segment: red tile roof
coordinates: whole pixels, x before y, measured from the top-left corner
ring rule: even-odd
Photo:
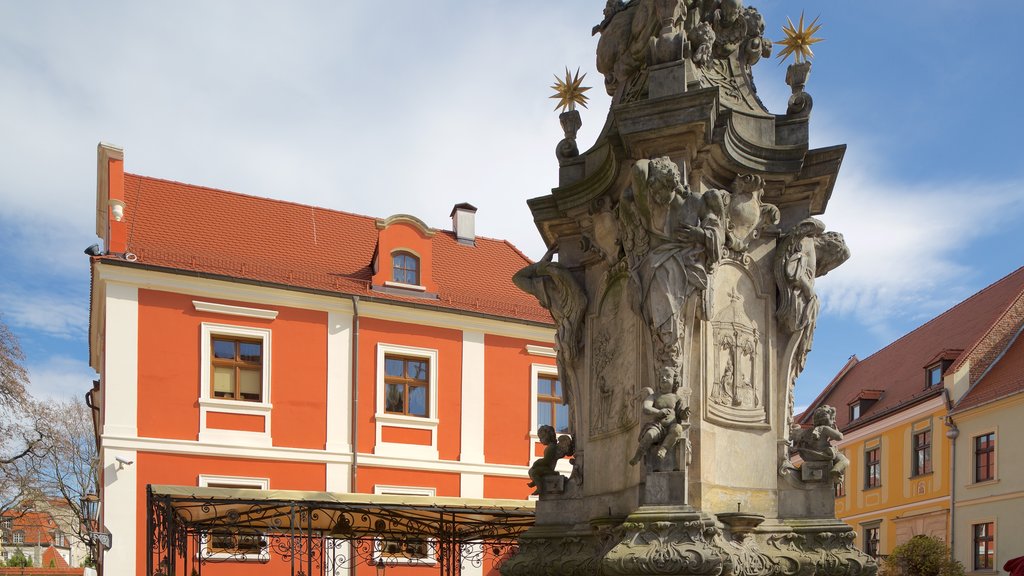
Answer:
[[[859,426],[884,415],[935,396],[941,392],[941,387],[925,388],[925,368],[938,360],[947,359],[958,350],[972,350],[1013,302],[1017,300],[1024,289],[1024,266],[977,293],[865,359],[843,368],[847,372],[839,376],[819,395],[801,417],[800,423],[808,423],[815,407],[825,404],[837,407],[837,425],[844,430]],[[879,400],[866,409],[855,422],[851,422],[847,404],[863,390],[883,390]],[[963,358],[964,352],[955,356],[958,360]]]
[[[372,262],[377,243],[376,218],[125,173],[126,214],[124,218],[128,232],[128,250],[139,258],[133,265],[270,284],[320,292],[357,295],[365,297],[546,324],[553,323],[549,314],[534,298],[515,287],[511,280],[513,274],[531,261],[507,241],[476,237],[475,247],[459,243],[451,231],[439,231],[432,238],[434,280],[437,286],[436,300],[371,290]],[[100,259],[128,263],[113,255]]]
[[[67,562],[54,547],[50,546],[43,553],[41,561],[41,567],[46,568],[69,568],[70,566]],[[51,567],[51,561],[53,565]]]
[[[995,362],[987,373],[982,376],[957,404],[955,408],[957,412],[980,406],[987,403],[1024,391],[1024,339],[1019,332],[1010,345]]]

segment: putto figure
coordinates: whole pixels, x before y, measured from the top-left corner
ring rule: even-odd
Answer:
[[[804,430],[798,430],[794,434],[792,451],[798,454],[804,462],[804,466],[814,467],[817,463],[822,463],[829,467],[829,475],[834,483],[842,482],[845,470],[850,462],[831,442],[843,440],[843,434],[837,429],[835,419],[835,408],[827,405],[816,408],[813,414],[813,428]]]
[[[556,438],[554,427],[548,425],[541,425],[537,432],[540,441],[545,447],[542,457],[534,461],[528,472],[531,479],[527,486],[536,488],[534,495],[543,494],[547,492],[544,481],[548,477],[562,477],[555,469],[558,460],[566,456],[572,456],[574,451],[572,437],[565,435]],[[561,485],[557,491],[561,492]],[[558,484],[564,484],[564,480]]]
[[[650,419],[644,426],[638,438],[639,445],[629,464],[636,465],[656,446],[656,467],[665,460],[670,450],[682,441],[685,449],[684,463],[688,464],[690,459],[690,450],[687,432],[690,426],[689,422],[690,408],[684,405],[684,400],[674,393],[657,393],[647,386],[642,392],[646,395],[640,411]]]

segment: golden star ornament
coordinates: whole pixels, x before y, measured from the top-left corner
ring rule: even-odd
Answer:
[[[798,25],[794,26],[793,22],[787,17],[788,24],[783,26],[784,39],[776,42],[784,47],[777,56],[784,61],[789,55],[793,55],[795,63],[807,62],[813,59],[812,45],[824,40],[813,36],[823,25],[818,24],[818,16],[809,25],[805,26],[804,14],[801,13]]]
[[[556,92],[550,98],[559,100],[554,110],[561,108],[563,111],[572,111],[576,109],[577,103],[586,109],[588,97],[584,93],[591,87],[582,87],[581,84],[586,75],[580,76],[578,68],[574,76],[566,66],[564,80],[555,74],[556,82],[550,87]]]

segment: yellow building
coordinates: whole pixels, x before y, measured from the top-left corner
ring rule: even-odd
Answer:
[[[859,547],[872,555],[885,556],[896,546],[919,534],[931,535],[948,542],[954,539],[951,528],[954,463],[953,438],[957,437],[955,421],[948,419],[957,399],[964,395],[998,356],[992,350],[1007,338],[995,338],[992,333],[1006,331],[1008,312],[1023,301],[1024,271],[1022,267],[861,361],[853,356],[798,420],[808,426],[814,409],[823,404],[837,408],[837,423],[845,438],[837,445],[850,461],[843,483],[836,488],[836,516],[857,529]],[[961,459],[965,449],[961,447],[955,474],[962,478],[965,464]],[[957,539],[963,530],[957,518]],[[957,447],[965,441],[961,432]]]

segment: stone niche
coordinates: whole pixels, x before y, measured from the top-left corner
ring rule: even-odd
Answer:
[[[812,99],[804,92],[810,64],[793,64],[786,78],[794,92],[785,114],[772,114],[756,98],[751,67],[772,52],[760,13],[736,0],[685,1],[681,0],[609,0],[598,26],[597,67],[613,100],[605,125],[590,150],[577,152],[578,115],[563,113],[564,140],[555,149],[560,168],[558,187],[528,202],[549,253],[516,275],[516,284],[537,296],[555,318],[559,369],[569,401],[571,439],[559,440],[560,454],[573,457],[573,475],[555,489],[541,491],[535,526],[521,538],[518,552],[501,565],[505,576],[536,574],[689,574],[769,576],[821,573],[872,576],[877,565],[853,546],[854,531],[834,518],[832,491],[846,464],[830,443],[836,438],[834,412],[815,413],[814,429],[792,429],[793,384],[809,352],[819,306],[813,282],[850,257],[842,237],[814,218],[825,210],[846,147],[809,148],[807,138]]]

